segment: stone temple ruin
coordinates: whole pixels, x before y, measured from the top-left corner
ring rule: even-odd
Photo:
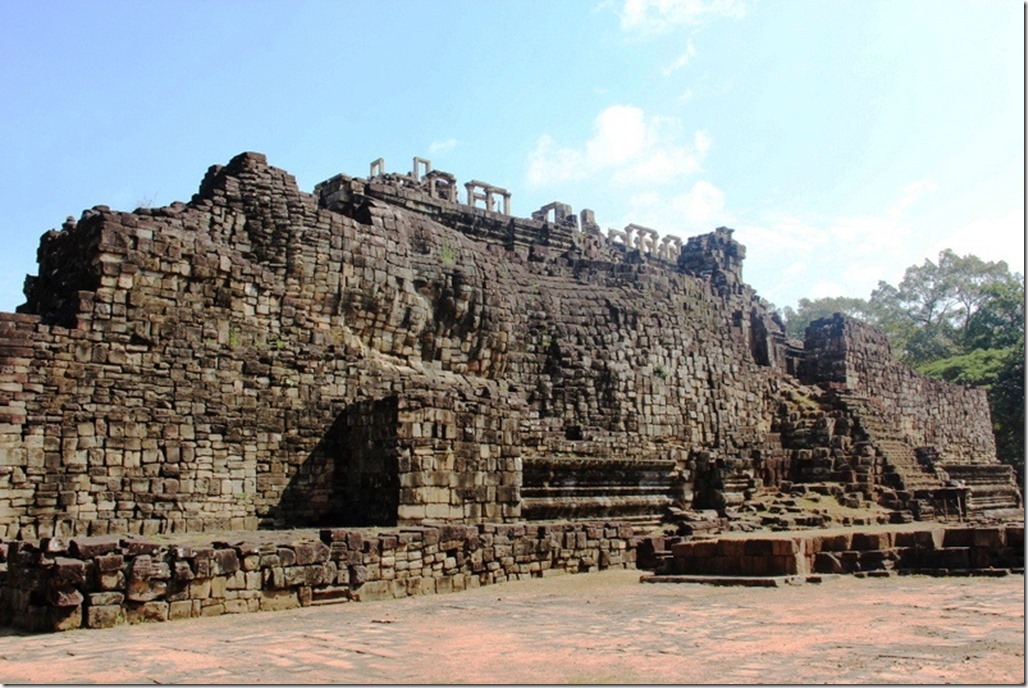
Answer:
[[[38,276],[28,278],[18,314],[0,313],[0,539],[308,526],[515,523],[592,519],[628,524],[656,523],[675,510],[732,510],[762,490],[800,483],[836,484],[844,494],[890,507],[898,520],[975,517],[1021,506],[1011,469],[997,461],[985,392],[921,377],[897,363],[879,331],[839,316],[813,323],[803,342],[788,339],[777,316],[742,278],[743,248],[725,227],[684,242],[638,225],[601,232],[592,212],[553,202],[527,217],[512,216],[509,191],[478,181],[467,182],[462,203],[456,178],[418,157],[410,174],[388,173],[379,159],[366,179],[338,174],[307,193],[260,154],[246,153],[210,168],[191,202],[124,213],[99,205],[41,237]]]
[[[602,232],[592,212],[553,202],[524,218],[512,216],[509,191],[480,181],[467,182],[461,203],[457,178],[416,157],[411,174],[390,174],[378,159],[366,179],[337,175],[303,194],[293,178],[253,152],[209,169],[191,202],[127,213],[97,206],[41,237],[38,276],[28,277],[19,313],[0,313],[0,624],[35,630],[66,630],[462,590],[522,577],[636,566],[663,574],[802,575],[811,573],[1023,570],[1023,523],[996,525],[1024,515],[1011,468],[997,461],[985,392],[924,378],[898,364],[880,332],[840,315],[811,324],[803,342],[788,339],[775,313],[742,279],[743,248],[725,227],[684,242],[638,225]],[[854,507],[873,504],[897,532],[785,535],[787,539],[709,540],[710,513],[732,528],[767,495],[802,495],[808,490]],[[276,528],[320,526],[318,535],[283,543]],[[187,546],[173,535],[209,531],[211,546]]]

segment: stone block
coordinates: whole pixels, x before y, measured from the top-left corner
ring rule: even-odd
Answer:
[[[96,574],[97,586],[102,590],[106,591],[125,590],[127,583],[127,579],[123,571],[119,570],[109,572],[100,572]]]
[[[764,539],[747,539],[744,544],[744,555],[748,557],[768,557],[773,556],[775,548],[776,540]]]
[[[212,573],[216,576],[227,576],[233,574],[240,569],[240,564],[238,556],[234,549],[220,549],[214,551],[213,558],[213,566]]]
[[[971,547],[947,547],[929,552],[925,552],[925,560],[929,568],[948,569],[969,569],[971,564],[970,555]]]
[[[840,533],[842,534],[824,535],[816,535],[811,538],[812,542],[819,542],[820,546],[813,548],[815,552],[819,551],[828,552],[841,552],[851,550],[852,533]]]
[[[936,549],[942,546],[944,538],[944,530],[937,528],[912,531],[900,531],[895,534],[895,543],[896,547],[924,549],[929,550]]]
[[[97,592],[89,594],[89,606],[107,606],[114,605],[119,606],[124,603],[125,597],[124,593],[114,592]]]
[[[53,607],[62,608],[80,607],[84,600],[84,596],[79,590],[72,586],[55,586],[51,585],[48,590],[47,595],[47,600]]]
[[[717,542],[716,552],[718,557],[734,558],[744,556],[744,540],[736,539],[722,539]]]
[[[853,533],[851,549],[860,551],[867,550],[883,550],[890,549],[893,545],[893,533],[886,531],[882,532],[859,532]]]
[[[113,554],[100,555],[93,558],[94,564],[98,572],[107,573],[121,570],[124,565],[124,558],[122,554],[112,553]]]
[[[173,601],[169,603],[168,616],[168,620],[178,620],[190,618],[193,604],[192,600]]]
[[[111,628],[126,622],[125,613],[121,604],[112,604],[108,605],[90,605],[86,610],[86,626],[93,629],[100,628]]]
[[[128,623],[133,624],[148,622],[154,622],[167,621],[169,613],[169,604],[163,601],[156,600],[135,604],[130,601],[125,610],[125,615]]]
[[[846,573],[838,553],[822,551],[815,554],[814,563],[814,573],[835,574]]]
[[[248,601],[244,599],[229,599],[224,602],[224,613],[228,614],[247,613],[249,610],[248,605]]]
[[[955,527],[946,529],[943,541],[943,547],[948,548],[960,548],[969,547],[974,544],[975,530],[973,527]]]
[[[189,597],[192,599],[201,600],[208,599],[211,595],[211,579],[203,579],[201,580],[195,580],[189,583]]]
[[[85,583],[86,575],[86,563],[78,559],[74,559],[57,556],[54,561],[54,565],[51,571],[51,583],[56,586],[80,586]]]
[[[204,617],[219,616],[225,613],[225,605],[222,601],[216,602],[210,601],[201,605],[200,616]]]
[[[128,583],[126,596],[129,601],[136,602],[146,602],[156,600],[164,597],[167,591],[167,584],[165,581],[151,580],[142,580],[130,578]]]
[[[367,601],[389,599],[395,598],[394,590],[403,590],[403,595],[406,595],[406,589],[402,582],[381,580],[382,581],[370,581],[362,585],[358,588],[351,588],[351,595],[355,601]],[[398,587],[393,584],[401,583]]]
[[[997,527],[978,527],[974,529],[972,545],[976,548],[982,548],[997,549],[1002,548],[1005,544],[1005,529],[1001,526]]]
[[[138,557],[142,555],[151,556],[155,555],[162,547],[159,543],[129,538],[122,538],[119,542],[119,547],[122,553],[128,557]]]
[[[260,607],[261,611],[276,611],[300,608],[300,603],[297,594],[295,590],[265,590],[261,598]]]
[[[85,560],[112,553],[119,549],[120,542],[120,538],[116,536],[106,536],[100,536],[78,537],[72,538],[69,544],[69,554],[74,557]]]
[[[83,612],[82,605],[68,607],[51,607],[47,611],[48,624],[51,630],[59,632],[78,629],[82,627],[83,623]]]

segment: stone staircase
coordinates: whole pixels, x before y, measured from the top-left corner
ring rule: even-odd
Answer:
[[[912,446],[904,440],[896,428],[885,420],[883,412],[876,407],[872,399],[851,393],[840,393],[838,398],[856,419],[860,429],[884,461],[884,470],[882,476],[882,483],[892,488],[914,492],[934,490],[943,487],[943,482],[935,473],[919,462]]]
[[[967,506],[969,514],[997,517],[1010,516],[1023,518],[1023,509],[1022,497],[1016,482],[1016,475],[1013,467],[1005,464],[940,464],[939,468],[947,474],[950,480],[957,481],[967,486],[970,490]]]

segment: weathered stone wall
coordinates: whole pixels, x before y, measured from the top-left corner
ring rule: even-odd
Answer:
[[[721,298],[701,279],[645,262],[547,261],[474,238],[368,196],[346,214],[320,208],[316,197],[299,192],[292,177],[266,164],[262,155],[244,153],[225,167],[212,167],[191,203],[125,214],[98,207],[43,244],[77,248],[46,253],[47,273],[32,283],[24,315],[4,319],[5,415],[0,429],[4,487],[0,530],[29,537],[58,533],[151,532],[245,527],[325,520],[312,505],[331,511],[332,498],[286,499],[328,459],[316,451],[335,421],[353,403],[421,390],[442,390],[524,411],[524,451],[541,453],[575,427],[638,436],[637,447],[677,444],[731,447],[759,434],[761,374]],[[495,511],[451,509],[451,518],[514,518],[516,508]],[[479,441],[480,459],[488,463],[503,441]],[[517,442],[502,451],[502,461],[513,462],[522,449]],[[506,489],[509,506],[517,484],[509,480],[491,487]]]
[[[683,541],[634,537],[631,525],[595,522],[545,525],[452,525],[377,531],[333,528],[320,530],[319,537],[286,541],[268,534],[246,540],[187,546],[152,540],[111,536],[47,539],[37,543],[0,541],[0,625],[35,631],[60,631],[182,619],[453,592],[512,580],[622,568],[657,568],[659,576],[643,578],[653,583],[671,574],[762,577],[834,573],[886,574],[892,571],[920,573],[1001,575],[1024,567],[1024,525],[976,528],[929,526],[900,530],[845,530]]]
[[[216,542],[209,546],[180,546],[109,536],[44,540],[37,545],[24,542],[0,542],[0,625],[39,631],[57,631],[250,612],[458,591],[513,580],[618,568],[634,568],[636,543],[631,527],[607,523],[580,523],[544,526],[498,525],[423,527],[370,533],[358,530],[324,529],[317,540],[282,541]]]
[[[471,522],[521,519],[524,465],[532,464],[531,514],[656,517],[669,505],[699,504],[723,505],[728,488],[741,497],[756,455],[777,463],[766,476],[787,474],[780,434],[772,430],[780,407],[773,381],[790,372],[797,361],[769,307],[741,279],[742,248],[725,228],[686,243],[677,259],[604,239],[592,224],[583,234],[567,212],[557,221],[521,219],[428,196],[403,179],[334,177],[309,195],[259,154],[246,153],[209,170],[191,202],[125,213],[98,206],[40,243],[40,277],[29,280],[20,314],[0,314],[0,536],[32,538],[54,535],[170,532],[329,523],[409,522],[428,517]],[[874,372],[868,389],[895,390],[894,411],[911,415],[910,440],[927,445],[937,431],[952,454],[993,460],[974,423],[956,423],[982,410],[939,387],[916,387],[895,364],[874,362],[872,352],[844,364]],[[831,348],[815,349],[815,372],[833,366]],[[952,399],[938,418],[924,410],[935,397]],[[610,480],[595,480],[600,465],[614,468]]]
[[[995,463],[995,442],[991,426],[987,396],[985,390],[955,385],[925,377],[900,364],[893,356],[888,342],[882,333],[860,322],[838,316],[814,322],[808,329],[805,344],[807,355],[803,375],[810,381],[827,381],[842,384],[849,390],[870,399],[881,414],[890,418],[899,436],[913,447],[935,447],[942,461],[965,463]]]

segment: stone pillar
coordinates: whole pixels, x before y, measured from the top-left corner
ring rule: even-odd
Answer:
[[[430,160],[415,156],[413,159],[413,169],[412,174],[415,182],[420,182],[423,176],[427,176],[432,170],[432,165]],[[424,173],[420,172],[423,167]]]

